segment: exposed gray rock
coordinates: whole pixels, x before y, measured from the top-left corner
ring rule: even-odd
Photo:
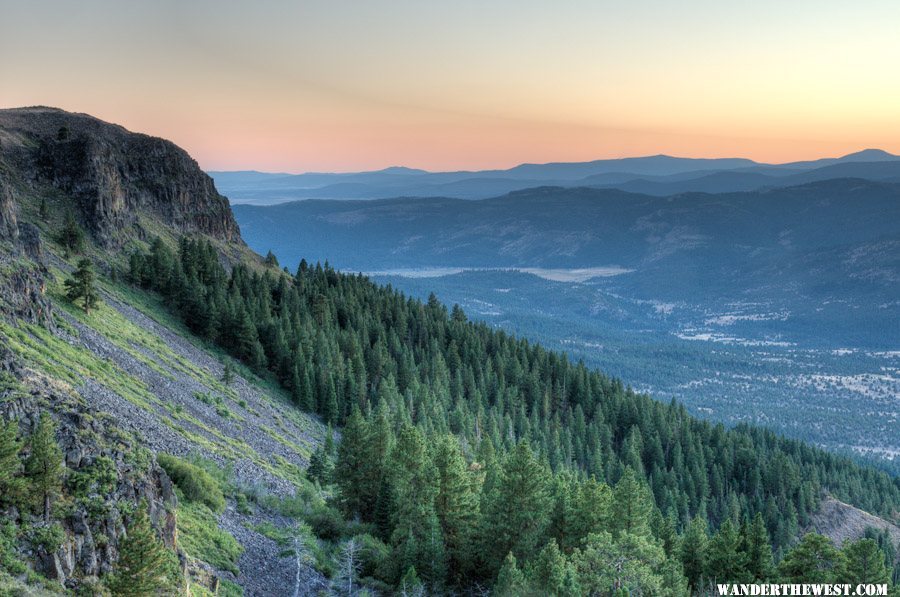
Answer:
[[[139,220],[141,216],[154,218],[177,232],[205,234],[220,240],[241,244],[240,234],[226,198],[217,193],[212,180],[185,151],[167,140],[129,132],[123,128],[86,115],[50,108],[34,107],[0,111],[0,128],[7,132],[2,154],[24,181],[33,185],[38,192],[46,187],[60,191],[72,198],[72,207],[82,223],[100,243],[107,247],[119,247],[136,234],[147,235]],[[0,228],[5,221],[10,236],[18,234],[15,223],[3,209],[3,191],[0,187]]]
[[[11,189],[3,177],[3,173],[0,171],[0,240],[8,240],[16,243],[19,233],[16,212],[16,208]]]

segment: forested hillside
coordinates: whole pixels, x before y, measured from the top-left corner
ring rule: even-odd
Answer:
[[[280,268],[276,255],[253,255],[244,244],[225,201],[185,153],[167,142],[141,137],[83,115],[38,108],[0,114],[0,594],[300,595],[307,594],[682,595],[707,592],[715,581],[897,582],[895,523],[900,509],[900,482],[875,470],[757,427],[726,428],[692,418],[679,403],[661,403],[558,353],[475,322],[432,297],[424,302],[323,265],[301,262],[295,273]],[[810,527],[836,538],[821,515],[824,502],[831,512],[864,509],[866,525],[842,524],[839,546]]]
[[[129,274],[137,284],[163,293],[196,333],[218,343],[260,373],[268,371],[292,392],[298,407],[320,413],[327,422],[345,427],[331,475],[332,453],[318,451],[311,474],[322,483],[336,483],[337,503],[345,516],[366,522],[383,556],[371,575],[392,586],[419,579],[431,587],[515,584],[519,568],[545,566],[562,566],[561,583],[602,584],[588,572],[610,550],[632,554],[643,582],[679,593],[682,571],[694,588],[705,579],[764,578],[749,566],[752,541],[773,545],[777,559],[791,546],[825,492],[891,519],[900,507],[900,484],[886,475],[761,429],[742,427],[730,430],[693,419],[678,404],[661,404],[560,355],[467,320],[460,308],[449,311],[433,298],[424,304],[366,280],[302,262],[294,276],[278,268],[276,256],[269,254],[265,273],[238,264],[227,273],[209,242],[183,239],[176,253],[157,241],[148,253],[132,255]],[[717,529],[708,560],[697,569],[694,548],[675,549],[679,541],[705,541],[707,528]],[[717,553],[732,548],[743,554],[719,563]]]

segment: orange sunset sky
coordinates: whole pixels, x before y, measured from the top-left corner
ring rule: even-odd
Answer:
[[[508,167],[523,162],[572,161],[662,153],[694,157],[738,156],[773,162],[841,155],[872,146],[900,154],[900,1],[668,1],[662,0],[537,2],[518,0],[434,2],[420,1],[371,2],[258,0],[254,2],[85,0],[80,2],[0,2],[0,108],[42,104],[92,114],[135,130],[169,138],[187,149],[206,170],[253,169],[272,171],[354,171],[400,165],[436,170]]]

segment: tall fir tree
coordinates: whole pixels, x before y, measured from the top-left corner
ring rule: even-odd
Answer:
[[[854,585],[865,584],[891,584],[891,576],[890,571],[886,565],[884,554],[875,540],[864,538],[856,541],[849,542],[843,546],[842,551],[844,562],[844,567],[840,575],[840,581]]]
[[[700,516],[696,516],[691,521],[682,538],[680,548],[680,557],[683,569],[691,590],[698,590],[702,585],[702,580],[707,566],[708,542],[708,533],[706,520]]]
[[[137,597],[166,593],[178,588],[176,582],[180,575],[177,557],[161,541],[151,523],[146,502],[141,502],[126,529],[126,535],[119,548],[119,558],[107,586],[115,597]]]
[[[338,500],[344,513],[349,517],[360,516],[365,520],[370,516],[368,500],[365,491],[366,487],[365,478],[370,459],[366,451],[368,427],[360,412],[355,409],[348,419],[344,427],[341,441],[338,447],[338,456],[334,471],[334,477],[338,490]]]
[[[71,277],[65,280],[66,296],[71,302],[81,301],[83,310],[87,314],[99,304],[100,300],[100,295],[96,288],[96,276],[94,271],[92,262],[86,258],[82,258],[77,265],[77,269],[72,273]]]
[[[49,523],[51,516],[51,503],[61,493],[64,470],[62,453],[56,441],[56,426],[49,414],[45,412],[41,415],[38,424],[29,441],[30,451],[25,463],[25,472],[29,479],[35,505],[42,511],[45,522]]]
[[[613,490],[613,527],[614,537],[621,534],[648,535],[650,531],[649,524],[650,516],[653,506],[652,499],[646,486],[632,468],[626,468],[625,472],[616,484]]]
[[[730,519],[726,519],[719,529],[710,540],[707,548],[706,569],[705,576],[715,582],[743,580],[744,564],[744,555],[741,549],[741,538],[738,530]]]
[[[506,457],[491,495],[487,497],[485,514],[483,520],[481,551],[491,576],[499,569],[506,554],[510,552],[523,559],[536,552],[545,540],[551,503],[549,489],[549,471],[534,455],[527,443],[523,441],[518,443],[510,454]]]
[[[761,513],[757,512],[751,524],[746,527],[747,529],[742,539],[743,549],[746,558],[745,565],[748,580],[758,582],[766,581],[772,577],[774,570],[772,550],[766,526]]]
[[[512,552],[509,552],[503,562],[493,586],[492,594],[498,597],[518,597],[522,595],[526,595],[528,591],[528,585],[524,574],[518,567],[516,559]]]
[[[435,510],[440,523],[447,549],[448,565],[448,575],[453,582],[460,583],[472,570],[474,556],[472,549],[475,527],[478,515],[478,502],[474,493],[471,475],[467,468],[456,438],[452,436],[444,436],[436,442],[434,450],[434,462],[438,477],[438,490],[435,500]]]
[[[19,437],[19,426],[16,421],[0,422],[0,505],[18,502],[24,489],[24,479],[19,476],[22,468],[22,462],[19,456],[23,443]]]
[[[432,586],[441,586],[445,579],[446,569],[443,536],[434,503],[438,490],[437,471],[430,459],[423,436],[419,430],[406,424],[400,431],[392,456],[392,472],[395,498],[394,528],[391,539],[395,561],[399,566],[397,573],[411,566]]]

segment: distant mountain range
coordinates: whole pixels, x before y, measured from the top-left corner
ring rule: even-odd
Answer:
[[[608,288],[625,296],[657,301],[775,301],[796,313],[805,312],[808,331],[814,336],[817,326],[834,324],[871,345],[892,346],[896,336],[886,338],[883,324],[900,315],[897,293],[900,286],[900,184],[856,179],[834,179],[795,186],[735,193],[686,193],[670,197],[658,197],[615,189],[540,187],[480,201],[440,198],[405,198],[369,201],[301,201],[271,206],[235,205],[233,209],[247,243],[259,252],[271,249],[292,269],[302,257],[312,261],[328,259],[332,265],[346,270],[376,272],[400,268],[515,269],[605,269],[619,274],[609,278]],[[824,167],[843,168],[850,162]]]
[[[789,186],[837,178],[860,178],[879,181],[900,182],[900,157],[877,149],[869,149],[841,157],[782,164],[764,164],[741,158],[705,159],[679,158],[665,155],[574,163],[523,164],[506,170],[435,172],[399,167],[394,167],[372,172],[287,174],[250,171],[226,172],[209,172],[220,191],[231,199],[232,203],[273,204],[302,199],[379,199],[397,197],[444,197],[466,199],[484,199],[523,189],[546,186],[612,188],[659,196],[690,192],[720,193]]]

